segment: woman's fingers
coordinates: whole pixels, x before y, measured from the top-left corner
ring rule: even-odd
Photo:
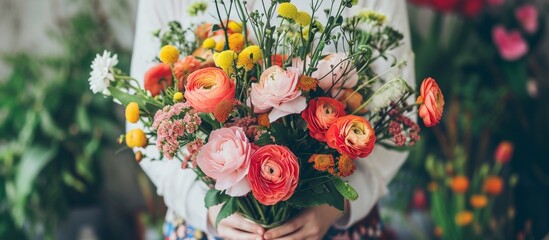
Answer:
[[[218,234],[224,239],[228,239],[249,240],[261,240],[263,239],[261,235],[247,232],[231,227],[232,226],[223,225],[220,223],[217,230],[218,230]]]
[[[265,232],[263,228],[259,225],[248,220],[239,214],[233,214],[227,218],[227,222],[226,223],[227,225],[240,230],[251,233],[256,233],[260,235],[261,236]]]
[[[288,235],[297,231],[301,229],[306,223],[305,218],[301,216],[299,216],[294,219],[278,227],[272,229],[268,231],[264,234],[265,239],[275,239]]]

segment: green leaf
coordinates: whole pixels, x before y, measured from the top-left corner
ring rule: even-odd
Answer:
[[[56,140],[62,140],[65,138],[65,134],[56,124],[52,118],[50,113],[48,111],[44,110],[40,112],[40,122],[42,131],[48,135],[49,136]]]
[[[79,105],[77,109],[76,118],[76,122],[81,132],[86,133],[90,132],[92,127],[91,126],[90,119],[87,112],[85,107],[81,105]]]
[[[217,217],[215,225],[216,226],[216,228],[220,221],[230,216],[235,213],[238,209],[237,199],[235,198],[229,198],[229,199],[222,207]]]
[[[288,200],[288,204],[289,204],[299,209],[304,208],[309,208],[326,204],[334,207],[340,210],[340,211],[344,211],[344,198],[334,186],[330,181],[329,184],[324,184],[312,187],[307,190],[295,192],[293,196]],[[321,190],[319,190],[319,186]]]
[[[210,31],[214,32],[220,30],[221,28],[218,24],[214,24],[212,27],[212,30]]]
[[[229,200],[230,198],[228,195],[224,194],[220,191],[214,189],[210,189],[206,194],[205,199],[205,204],[206,208],[209,208],[216,205],[220,204]]]
[[[353,201],[357,199],[358,199],[358,194],[357,192],[351,185],[339,178],[334,178],[333,181],[335,187],[343,197],[349,200]]]
[[[139,107],[144,109],[143,110],[148,113],[153,114],[157,111],[157,110],[161,108],[162,106],[155,103],[156,102],[149,101],[145,98],[135,95],[130,94],[120,90],[114,87],[110,87],[108,88],[113,98],[119,100],[122,105],[127,106],[130,102],[134,102],[138,103]]]

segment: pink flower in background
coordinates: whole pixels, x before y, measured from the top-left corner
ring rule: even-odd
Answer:
[[[530,4],[526,4],[526,5],[520,7],[515,10],[515,15],[517,19],[521,24],[525,31],[531,34],[536,32],[538,30],[539,20],[538,22],[539,13],[537,9],[534,5]]]
[[[269,114],[269,118],[270,122],[273,122],[279,118],[290,114],[301,113],[307,106],[305,97],[301,96],[301,92],[298,88],[297,85],[300,74],[299,68],[290,67],[285,70],[278,66],[272,66],[264,71],[261,75],[259,83],[252,83],[250,96],[253,107],[255,113],[265,113],[271,111]]]
[[[487,3],[492,6],[497,6],[503,4],[505,0],[487,0]]]
[[[233,197],[243,196],[250,191],[250,185],[246,177],[248,173],[250,165],[250,156],[252,152],[252,145],[247,138],[243,129],[239,127],[231,127],[218,129],[211,132],[208,142],[203,146],[198,155],[197,160],[198,165],[207,176],[216,180],[215,189],[220,190],[225,190],[225,193]]]
[[[358,75],[355,68],[352,64],[351,60],[343,53],[334,53],[319,61],[317,67],[319,69],[312,73],[310,76],[319,80],[319,85],[325,92],[330,91],[333,98],[339,99],[343,94],[342,88],[353,88],[358,82]]]
[[[499,25],[493,28],[492,33],[493,40],[497,47],[499,52],[503,59],[510,61],[516,60],[524,56],[528,51],[528,46],[526,42],[519,31],[515,30],[507,31],[503,26]]]

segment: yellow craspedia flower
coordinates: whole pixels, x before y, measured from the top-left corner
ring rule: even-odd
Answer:
[[[235,60],[237,56],[235,52],[231,50],[227,50],[219,53],[215,53],[214,56],[214,61],[216,65],[222,69],[229,75],[234,71],[234,60]]]
[[[294,19],[296,16],[298,12],[297,8],[294,4],[286,2],[287,3],[281,3],[279,6],[278,11],[278,15],[282,16],[282,17],[290,19]]]
[[[310,25],[311,21],[311,16],[306,12],[299,11],[294,19],[296,22],[302,26],[306,26]]]
[[[260,61],[262,58],[262,53],[260,48],[256,45],[252,45],[247,47],[238,55],[237,66],[239,68],[244,68],[248,71],[252,69],[256,63]]]
[[[229,49],[234,51],[236,52],[240,52],[244,48],[245,40],[243,34],[238,33],[234,33],[229,36]]]
[[[238,23],[234,21],[229,21],[228,25],[227,23],[227,28],[234,33],[241,33],[242,31],[242,24],[240,23]]]
[[[127,121],[131,123],[136,123],[139,119],[140,116],[139,111],[139,107],[137,103],[135,102],[131,102],[126,106],[125,111],[125,116]]]
[[[175,102],[179,102],[183,101],[183,99],[184,97],[182,92],[176,92],[173,97],[173,101]]]
[[[203,48],[206,49],[212,49],[216,47],[216,42],[215,40],[211,38],[206,38],[208,39],[205,39],[202,45]]]
[[[471,195],[470,202],[471,206],[475,208],[482,208],[486,206],[488,202],[488,198],[484,195],[473,195],[472,197]]]
[[[170,65],[176,63],[179,59],[179,51],[175,46],[171,45],[167,45],[163,47],[162,47],[159,54],[159,58],[163,63],[170,64]]]
[[[218,43],[217,41],[214,49],[215,51],[220,52],[224,50],[225,45],[225,41],[218,41]]]
[[[132,148],[136,147],[140,147],[142,148],[146,146],[148,141],[144,132],[140,129],[135,129],[128,131],[126,134],[126,143],[128,147]]]
[[[455,217],[455,221],[456,225],[460,226],[464,226],[469,224],[473,221],[474,217],[473,213],[469,211],[462,211],[458,213],[457,213]]]
[[[359,16],[362,20],[366,21],[370,21],[376,23],[374,24],[382,25],[387,20],[387,16],[381,13],[371,10],[367,10],[360,13],[359,12]]]

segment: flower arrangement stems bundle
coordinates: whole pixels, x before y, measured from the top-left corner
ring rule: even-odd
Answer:
[[[419,106],[419,113],[427,126],[433,126],[441,119],[444,102],[442,94],[433,78],[426,79],[416,103],[406,103],[415,92],[402,78],[386,79],[384,74],[406,64],[390,55],[389,51],[399,46],[403,35],[384,23],[385,16],[368,10],[347,18],[341,16],[344,10],[353,6],[354,0],[333,1],[326,22],[321,22],[317,16],[322,12],[318,1],[311,1],[311,9],[299,9],[290,2],[262,1],[263,10],[248,11],[243,0],[213,2],[218,21],[184,29],[178,22],[171,23],[168,31],[156,33],[163,45],[158,56],[161,63],[151,68],[145,76],[143,89],[130,77],[124,76],[111,65],[100,77],[105,84],[100,90],[127,106],[127,118],[131,123],[142,121],[147,129],[132,130],[126,134],[126,144],[132,148],[141,148],[154,144],[163,158],[180,160],[183,168],[190,168],[198,174],[198,180],[206,183],[210,188],[204,201],[207,207],[223,204],[216,222],[236,212],[267,227],[281,224],[302,209],[327,204],[344,211],[345,200],[352,201],[359,198],[357,192],[344,179],[355,172],[358,159],[367,157],[378,143],[393,148],[413,145],[419,138],[419,126],[407,116]],[[395,59],[392,67],[379,75],[372,68],[372,63],[381,59]],[[229,19],[236,14],[239,19]]]

